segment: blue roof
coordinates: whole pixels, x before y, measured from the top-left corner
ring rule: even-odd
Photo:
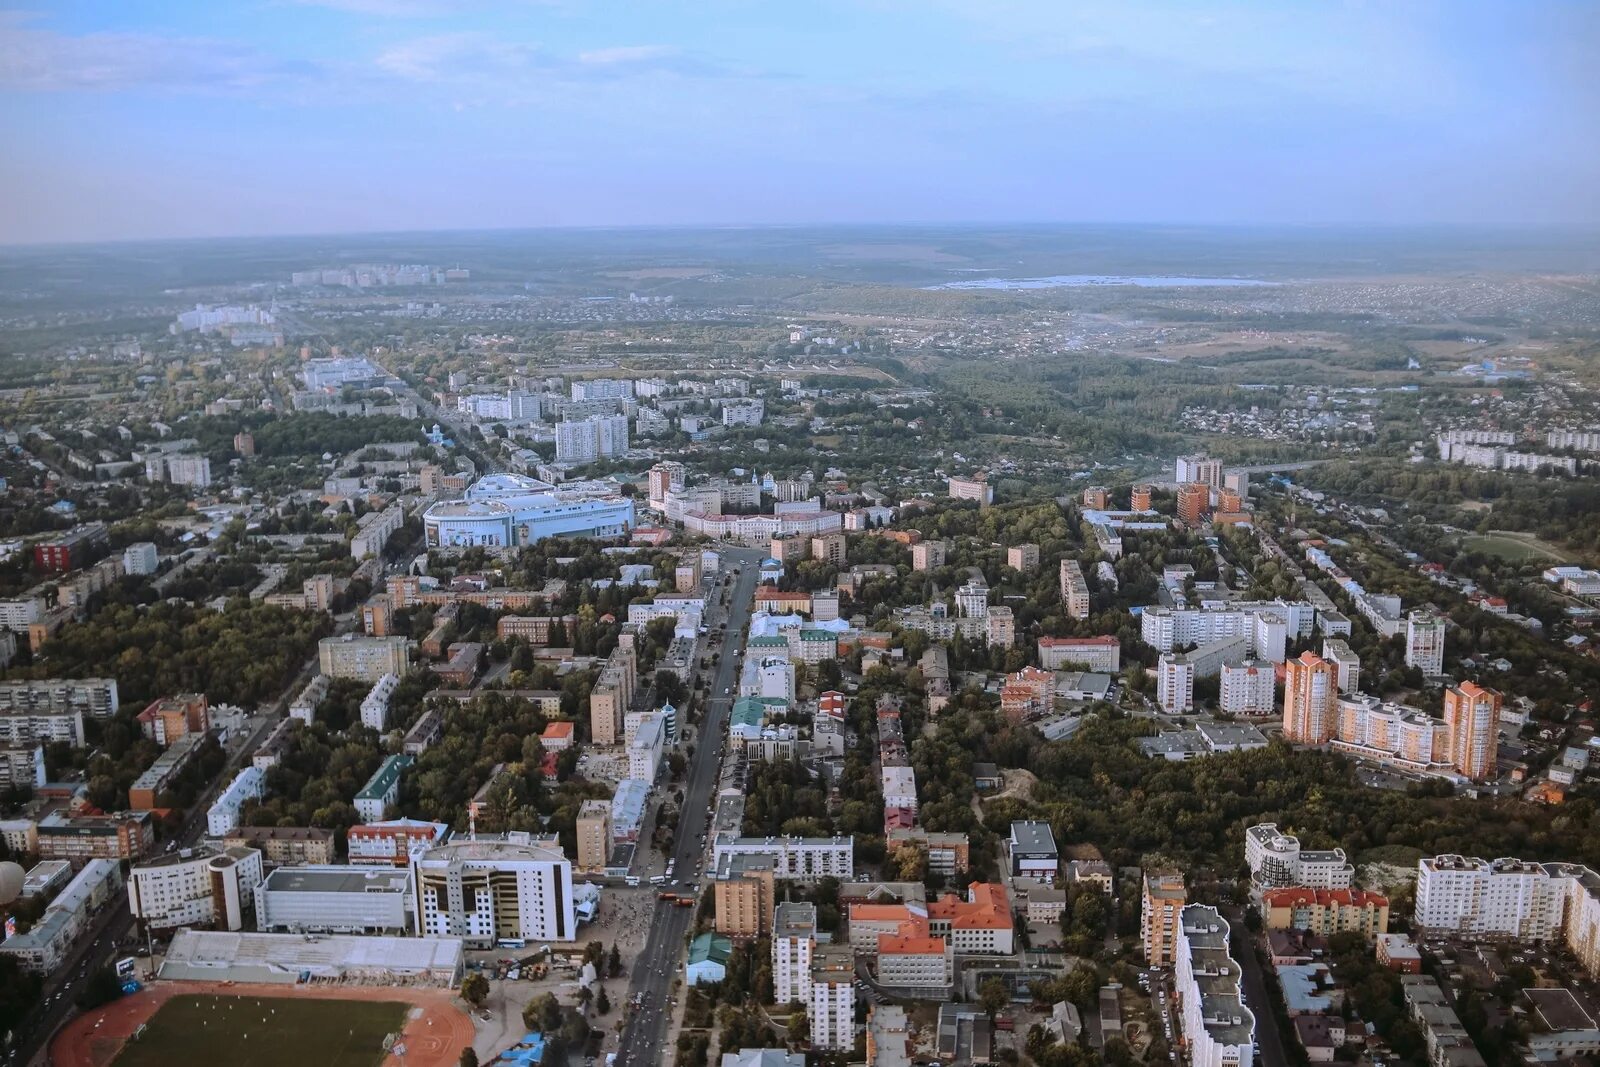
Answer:
[[[521,1065],[535,1067],[542,1062],[545,1048],[545,1038],[541,1033],[530,1032],[515,1045],[492,1060],[490,1064]]]

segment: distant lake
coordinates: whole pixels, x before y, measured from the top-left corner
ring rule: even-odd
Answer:
[[[999,277],[954,281],[922,287],[927,290],[1029,290],[1059,288],[1105,286],[1127,286],[1149,288],[1180,287],[1267,287],[1280,284],[1256,279],[1170,276],[1067,275],[1046,277],[1013,279]]]

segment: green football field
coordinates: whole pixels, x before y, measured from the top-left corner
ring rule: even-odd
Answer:
[[[409,1008],[405,1003],[214,996],[182,996],[171,999],[158,1010],[139,1036],[130,1040],[115,1061],[115,1067],[170,1067],[175,1064],[227,1064],[234,1067],[374,1067],[382,1061],[384,1037],[403,1028]]]

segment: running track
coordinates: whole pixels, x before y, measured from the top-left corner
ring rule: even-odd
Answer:
[[[461,1050],[474,1041],[474,1025],[450,991],[407,987],[347,987],[202,983],[198,982],[160,982],[94,1011],[78,1016],[65,1025],[51,1042],[49,1063],[55,1067],[107,1067],[139,1025],[147,1021],[163,1003],[175,996],[196,995],[372,1001],[398,1001],[412,1004],[415,1013],[404,1030],[405,1067],[457,1067]],[[392,1053],[384,1061],[385,1067],[401,1063]]]

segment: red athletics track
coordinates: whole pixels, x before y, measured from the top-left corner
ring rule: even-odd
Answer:
[[[474,1041],[474,1025],[453,993],[445,990],[409,987],[315,986],[189,982],[158,982],[132,995],[69,1020],[50,1043],[49,1062],[55,1067],[109,1067],[129,1037],[173,996],[197,995],[405,1002],[420,1010],[408,1022],[404,1032],[405,1067],[457,1067],[461,1050]],[[392,1054],[383,1061],[387,1065],[400,1063]]]

